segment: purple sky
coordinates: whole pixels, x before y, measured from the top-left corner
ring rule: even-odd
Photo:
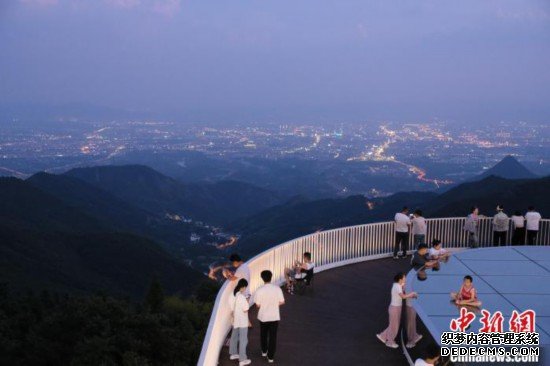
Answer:
[[[150,111],[184,120],[221,121],[225,120],[360,121],[375,119],[427,120],[436,117],[468,122],[521,119],[548,122],[550,118],[550,2],[525,0],[422,1],[312,0],[0,0],[0,103],[60,105],[74,103]]]

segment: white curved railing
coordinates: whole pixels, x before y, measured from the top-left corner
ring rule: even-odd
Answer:
[[[266,269],[273,271],[273,283],[281,284],[284,280],[284,270],[289,267],[307,251],[312,253],[313,260],[316,264],[316,272],[363,261],[388,257],[392,255],[395,240],[394,225],[393,221],[347,227],[318,232],[294,239],[267,250],[248,261],[251,275],[250,288],[252,293],[261,285],[260,272]],[[218,364],[219,355],[230,328],[230,312],[227,304],[233,285],[227,281],[218,292],[198,363],[199,366],[214,366]],[[437,218],[427,220],[427,229],[426,243],[430,242],[436,238],[442,240],[444,246],[464,248],[468,246],[468,237],[467,232],[463,230],[465,218]],[[479,235],[480,246],[492,246],[493,236],[491,218],[480,218]],[[542,220],[540,226],[536,244],[550,244],[550,220]],[[510,245],[511,235],[510,229],[506,239]],[[409,240],[409,248],[412,248],[412,234]]]

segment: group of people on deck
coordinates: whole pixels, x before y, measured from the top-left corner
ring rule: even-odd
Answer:
[[[389,348],[399,348],[396,340],[400,327],[404,299],[406,308],[405,310],[406,322],[404,328],[406,329],[407,339],[406,348],[413,348],[424,337],[417,333],[416,324],[416,312],[413,306],[413,301],[419,297],[416,292],[406,292],[406,275],[401,272],[395,275],[390,295],[391,299],[388,309],[389,321],[387,328],[375,336]],[[417,278],[421,281],[426,280],[425,270],[428,269],[438,270],[441,262],[446,262],[451,254],[443,248],[440,240],[436,239],[432,243],[431,249],[424,243],[419,244],[411,259],[411,266],[417,273]],[[473,286],[473,279],[470,275],[466,275],[458,292],[450,292],[451,301],[457,306],[481,307],[482,303],[478,298],[476,290]],[[439,353],[434,352],[434,348],[429,346],[426,358],[418,358],[414,364],[420,366],[433,365],[439,358]]]
[[[232,315],[232,331],[229,343],[229,360],[239,360],[239,366],[249,365],[252,361],[247,357],[248,329],[252,327],[248,314],[251,306],[255,305],[258,309],[257,317],[260,327],[260,345],[262,356],[266,358],[268,363],[273,363],[277,344],[277,333],[280,316],[279,306],[284,305],[285,301],[282,289],[278,286],[271,283],[273,275],[271,271],[267,270],[262,271],[260,275],[264,285],[257,289],[252,297],[249,290],[250,276],[250,269],[238,254],[231,254],[230,261],[235,271],[225,270],[223,274],[228,280],[236,282],[232,295],[228,299]],[[302,261],[296,261],[293,267],[285,269],[285,276],[287,289],[290,294],[294,294],[294,286],[297,281],[304,281],[316,265],[312,261],[311,253],[305,251]]]
[[[246,263],[238,255],[234,254],[229,259],[236,271],[225,270],[224,275],[227,279],[236,283],[232,295],[228,299],[232,315],[232,331],[229,344],[229,359],[239,361],[239,366],[249,365],[252,361],[247,357],[248,329],[252,327],[248,313],[251,307],[255,305],[258,309],[258,318],[260,329],[260,346],[262,354],[270,364],[274,362],[278,326],[280,319],[279,307],[283,305],[285,301],[282,288],[271,283],[273,275],[269,270],[261,271],[261,278],[264,285],[257,289],[252,297],[249,290],[250,271]],[[417,278],[422,281],[426,279],[425,269],[438,270],[441,262],[448,260],[450,253],[442,247],[442,241],[434,238],[430,247],[426,244],[427,222],[420,210],[416,210],[411,216],[406,206],[395,217],[395,241],[393,259],[407,258],[409,234],[412,234],[415,251],[411,258],[411,266],[417,273]],[[414,348],[423,336],[417,333],[416,322],[416,312],[412,304],[419,295],[415,292],[406,292],[406,276],[402,272],[395,275],[390,295],[391,299],[388,310],[389,324],[385,330],[375,336],[389,348],[399,348],[396,339],[400,326],[404,300],[405,305],[407,348]],[[511,218],[507,216],[502,205],[497,205],[495,214],[492,221],[493,233],[493,242],[495,246],[505,245],[511,221],[512,227],[512,245],[525,245],[525,237],[528,244],[535,244],[541,216],[532,205],[523,217],[517,210]],[[305,251],[301,261],[296,261],[292,267],[285,270],[286,291],[294,295],[296,282],[305,280],[315,267],[311,253]],[[482,307],[473,284],[473,277],[466,274],[458,291],[450,293],[451,301],[457,306]],[[480,215],[477,207],[473,207],[466,220],[464,228],[468,233],[469,246],[476,249],[479,245],[479,237]],[[417,360],[415,365],[433,365],[440,357],[433,347],[428,349],[427,357]]]
[[[540,213],[536,211],[534,206],[529,206],[525,215],[522,215],[520,211],[516,211],[510,218],[504,211],[504,206],[500,204],[496,206],[496,213],[493,217],[492,224],[494,246],[502,246],[506,245],[507,237],[511,221],[512,227],[511,245],[525,245],[526,241],[528,245],[535,245],[540,226],[541,217]],[[403,207],[402,211],[397,213],[394,218],[395,226],[395,242],[393,254],[394,259],[406,257],[406,254],[409,249],[409,232],[411,232],[415,249],[422,243],[426,242],[427,227],[426,220],[423,216],[421,210],[416,210],[410,216],[408,207]],[[480,221],[479,208],[473,205],[465,221],[464,229],[468,234],[468,243],[471,248],[475,248],[479,247],[479,239]]]
[[[280,306],[284,305],[285,301],[283,293],[280,287],[271,283],[273,273],[268,270],[262,271],[260,275],[264,285],[257,289],[252,297],[249,290],[250,276],[250,271],[247,265],[238,254],[233,254],[229,259],[235,269],[235,273],[225,269],[224,275],[228,280],[237,282],[232,294],[229,298],[229,307],[232,313],[232,331],[229,344],[229,360],[239,360],[239,366],[249,365],[252,361],[247,357],[248,329],[252,326],[248,315],[251,305],[255,305],[258,309],[257,317],[260,327],[260,345],[262,356],[266,358],[269,363],[273,363],[276,349],[278,324],[280,320]]]
[[[493,246],[502,246],[506,245],[510,222],[512,223],[512,230],[511,245],[525,245],[526,240],[528,245],[535,245],[540,226],[541,217],[540,213],[536,211],[534,206],[529,206],[525,215],[522,215],[521,212],[516,210],[510,218],[504,211],[504,206],[499,204],[496,208],[496,213],[493,218],[492,222],[493,234]],[[468,232],[469,238],[469,247],[474,248],[479,247],[479,207],[473,206],[468,214],[464,228]]]

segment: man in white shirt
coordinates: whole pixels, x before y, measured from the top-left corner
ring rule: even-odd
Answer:
[[[539,229],[539,225],[541,218],[541,214],[536,211],[534,206],[530,206],[527,213],[525,215],[527,235],[527,241],[528,245],[535,245],[536,239]]]
[[[402,258],[406,258],[408,248],[409,230],[409,226],[411,225],[411,221],[408,215],[408,207],[403,207],[402,211],[396,214],[394,219],[395,223],[395,235],[396,239],[394,248],[393,257],[395,259],[399,259],[398,254],[399,248],[401,245],[402,254]]]
[[[498,204],[496,210],[497,212],[493,219],[493,245],[496,246],[506,246],[506,235],[509,229],[509,219],[507,215],[503,211],[503,206]]]
[[[233,254],[228,258],[234,268],[236,268],[234,273],[229,270],[224,270],[224,275],[228,280],[232,281],[236,281],[241,278],[246,279],[249,284],[250,282],[250,270],[248,266],[242,259],[238,254]],[[250,298],[250,292],[248,286],[244,294],[247,299]]]
[[[414,248],[417,249],[419,244],[426,243],[425,238],[426,238],[427,228],[426,221],[422,214],[422,210],[415,210],[412,221],[412,232],[413,236]]]
[[[258,308],[258,319],[260,323],[261,343],[262,356],[267,357],[268,363],[273,363],[276,349],[276,342],[278,325],[280,320],[280,314],[279,307],[284,304],[284,296],[281,288],[275,285],[271,284],[272,276],[272,272],[268,270],[261,271],[261,277],[264,282],[263,286],[257,289],[254,295],[254,302]]]

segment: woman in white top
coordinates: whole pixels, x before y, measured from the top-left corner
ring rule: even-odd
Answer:
[[[525,219],[523,215],[521,215],[520,211],[515,211],[514,215],[510,216],[513,224],[512,245],[525,245]]]
[[[248,316],[249,304],[245,296],[248,285],[248,281],[245,279],[240,279],[235,288],[233,294],[229,299],[229,304],[233,314],[232,326],[233,326],[229,349],[230,360],[239,360],[239,366],[247,365],[251,363],[251,360],[247,358],[246,351],[248,340],[247,336],[248,330],[249,320]]]
[[[389,326],[381,333],[376,335],[378,339],[384,343],[387,346],[391,348],[399,348],[394,338],[397,336],[400,324],[403,299],[416,298],[418,293],[414,292],[405,295],[403,289],[406,282],[406,278],[404,273],[398,273],[394,278],[394,282],[391,291],[391,302],[388,309],[389,317]]]

